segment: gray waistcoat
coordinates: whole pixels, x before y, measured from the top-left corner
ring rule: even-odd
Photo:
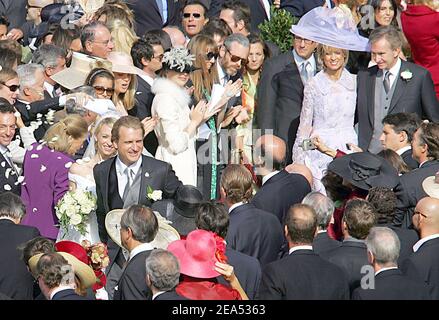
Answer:
[[[124,209],[134,204],[138,204],[139,202],[139,196],[141,183],[142,167],[140,167],[129,190],[125,200],[124,203],[123,207]],[[145,197],[147,196],[145,192]]]
[[[382,120],[387,114],[390,107],[391,101],[395,90],[397,79],[394,80],[390,90],[386,96],[384,88],[383,79],[383,74],[382,70],[379,70],[375,82],[374,109],[374,126],[373,135],[369,146],[368,151],[375,154],[381,151],[382,147],[379,137],[381,136],[383,128]]]

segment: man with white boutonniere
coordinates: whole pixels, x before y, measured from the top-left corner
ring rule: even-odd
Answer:
[[[426,69],[420,66],[400,59],[399,55],[402,43],[401,34],[394,26],[382,26],[372,31],[369,38],[372,59],[377,65],[358,73],[357,86],[357,105],[359,146],[364,150],[377,154],[382,148],[380,138],[383,127],[382,120],[386,115],[403,112],[410,113],[416,113],[420,118],[435,122],[439,122],[439,102],[436,97],[433,81],[430,72]]]
[[[134,204],[144,205],[150,207],[153,202],[152,198],[156,198],[161,190],[163,198],[173,198],[178,187],[182,184],[178,179],[170,164],[142,155],[144,132],[144,128],[139,119],[131,116],[124,116],[117,120],[113,126],[111,133],[113,144],[119,154],[95,166],[93,171],[96,184],[97,200],[97,215],[99,234],[102,241],[108,244],[110,264],[106,271],[107,277],[107,291],[111,300],[115,286],[121,274],[125,261],[122,251],[108,236],[105,227],[105,216],[110,210],[126,208]]]

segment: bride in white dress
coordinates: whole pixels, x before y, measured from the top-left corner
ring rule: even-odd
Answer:
[[[97,124],[94,130],[89,146],[95,149],[94,155],[91,159],[87,157],[79,160],[71,166],[68,174],[69,180],[70,190],[74,190],[79,189],[93,193],[96,197],[96,186],[93,175],[93,169],[95,165],[115,155],[116,151],[111,141],[111,130],[117,119],[113,117],[107,117],[101,119]],[[88,240],[92,244],[101,242],[99,237],[96,213],[94,211],[89,214],[89,221],[86,227],[86,234],[82,235],[70,225],[66,231],[61,228],[56,241],[67,240],[76,242],[80,244],[82,240]]]

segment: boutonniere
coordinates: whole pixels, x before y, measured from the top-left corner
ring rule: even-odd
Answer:
[[[404,70],[400,75],[402,79],[408,82],[413,76],[412,72],[411,71],[407,69],[408,70]]]
[[[157,201],[162,199],[162,191],[160,190],[153,190],[151,186],[147,186],[147,198],[153,201]]]

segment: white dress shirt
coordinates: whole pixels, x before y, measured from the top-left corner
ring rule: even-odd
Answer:
[[[296,246],[292,248],[289,249],[289,254],[291,254],[296,251],[299,250],[311,250],[312,252],[313,248],[311,245],[303,245],[301,246]]]
[[[384,77],[386,72],[389,71],[390,71],[391,75],[389,76],[390,86],[391,89],[394,82],[397,78],[398,75],[399,77],[399,73],[401,66],[401,60],[399,57],[396,63],[393,67],[388,70],[383,70],[383,77]]]
[[[308,76],[308,80],[316,74],[317,67],[314,55],[312,55],[307,59],[306,60],[298,55],[296,51],[294,50],[293,49],[293,54],[295,62],[299,70],[299,74],[303,63],[309,62],[309,63],[306,67],[307,72]]]
[[[154,79],[144,72],[140,73],[139,71],[139,76],[145,81],[152,87],[154,80]]]
[[[262,185],[264,185],[269,179],[281,171],[277,171],[277,170],[273,172],[268,174],[262,178]]]
[[[166,292],[167,291],[160,291],[156,293],[152,296],[152,300],[155,300],[157,296],[158,296]]]
[[[409,150],[411,150],[411,146],[406,146],[402,148],[397,150],[396,153],[401,156],[403,153]]]
[[[271,17],[270,14],[270,4],[268,0],[262,0],[262,3],[265,11],[268,18],[269,21]]]
[[[434,239],[439,238],[439,232],[438,234],[434,234],[423,238],[421,239],[417,242],[415,244],[413,247],[413,252],[417,252],[422,245],[426,242]]]
[[[137,174],[142,164],[142,156],[134,163],[128,167],[120,160],[119,155],[116,160],[116,170],[118,182],[118,188],[120,197],[123,199],[124,190],[127,185],[128,181],[125,171],[127,167],[131,170],[133,171],[133,176],[134,178]]]
[[[386,267],[388,268],[383,268],[379,270],[376,272],[375,271],[375,276],[384,271],[395,269],[398,269],[398,267]]]
[[[138,254],[142,252],[153,250],[155,248],[149,243],[143,243],[136,247],[130,252],[129,261],[133,258]]]
[[[229,208],[228,213],[229,211],[229,215],[232,211],[233,210],[238,207],[244,204],[244,202],[239,202],[234,204]]]

